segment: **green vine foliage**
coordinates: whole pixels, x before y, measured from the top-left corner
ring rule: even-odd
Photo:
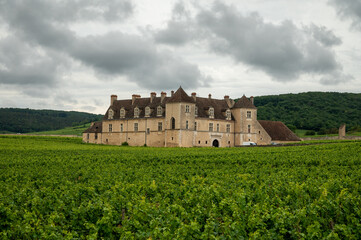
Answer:
[[[128,147],[82,144],[80,139],[47,137],[0,136],[0,239],[7,239],[357,239],[361,234],[361,141],[318,145],[257,148],[191,148],[187,149],[177,148]]]

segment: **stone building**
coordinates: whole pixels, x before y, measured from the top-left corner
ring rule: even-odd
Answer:
[[[179,147],[231,147],[243,145],[247,142],[253,142],[259,145],[271,144],[271,142],[296,141],[301,140],[281,122],[263,121],[257,121],[257,110],[253,102],[253,96],[249,99],[244,96],[236,102],[227,96],[222,99],[213,99],[209,93],[208,98],[199,97],[193,92],[190,97],[181,87],[175,93],[172,91],[170,98],[164,91],[158,98],[153,91],[148,98],[143,98],[139,95],[132,95],[132,99],[118,100],[116,95],[111,95],[110,105],[102,121],[93,123],[83,134],[83,141],[90,143],[120,145],[125,142],[132,146]]]

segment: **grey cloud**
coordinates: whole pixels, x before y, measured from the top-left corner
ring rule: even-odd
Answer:
[[[194,38],[194,34],[193,30],[189,24],[187,23],[174,21],[170,21],[167,25],[167,28],[159,31],[155,34],[155,40],[159,43],[163,43],[173,45],[183,45],[187,43]]]
[[[145,40],[140,37],[128,35],[117,32],[113,32],[106,35],[90,37],[78,40],[71,53],[74,58],[78,59],[85,64],[93,67],[102,73],[113,75],[127,75],[131,80],[136,82],[138,85],[154,89],[170,89],[181,84],[187,87],[196,87],[205,85],[212,79],[203,76],[197,66],[186,62],[180,58],[175,57],[172,53],[157,50],[156,46],[149,40]],[[107,46],[106,48],[99,46]]]
[[[69,28],[68,24],[79,21],[94,21],[98,20],[113,21],[120,21],[130,16],[133,11],[133,6],[129,1],[123,0],[101,0],[53,1],[36,0],[32,1],[21,0],[17,1],[7,0],[3,0],[0,4],[0,16],[10,27],[14,32],[21,36],[27,41],[32,41],[43,46],[60,49],[67,48],[74,40],[74,34]]]
[[[341,41],[329,30],[311,25],[310,31],[306,31],[297,27],[290,21],[285,21],[280,24],[266,23],[256,12],[245,17],[233,7],[217,2],[211,10],[201,10],[198,15],[196,21],[201,28],[207,30],[209,34],[209,44],[212,50],[220,54],[226,55],[231,57],[238,62],[242,62],[254,67],[256,69],[264,71],[278,81],[291,81],[296,79],[302,74],[323,74],[341,69],[334,52],[328,47],[337,44]]]
[[[56,74],[58,70],[57,66],[56,57],[42,53],[38,49],[31,47],[24,43],[13,37],[8,37],[0,40],[0,67],[0,83],[7,84],[36,85],[54,85],[56,81]]]
[[[353,27],[357,28],[361,31],[361,2],[358,0],[329,0],[329,3],[335,7],[338,14],[341,18],[346,19],[350,19],[352,22]]]
[[[354,77],[348,74],[345,74],[340,71],[335,71],[328,74],[327,74],[320,79],[320,83],[324,85],[335,85],[348,82],[355,79],[354,78]]]
[[[56,85],[60,80],[58,68],[64,65],[72,58],[94,68],[97,72],[111,76],[127,76],[130,81],[134,81],[140,86],[159,89],[172,88],[181,84],[185,87],[194,87],[208,84],[211,79],[203,76],[197,66],[186,62],[170,53],[159,51],[153,41],[140,36],[134,36],[115,32],[97,36],[77,37],[75,33],[70,30],[70,24],[77,21],[94,20],[115,21],[129,17],[132,12],[133,7],[129,0],[106,0],[50,1],[41,0],[27,1],[23,0],[14,1],[0,0],[0,20],[4,21],[8,26],[14,39],[18,40],[17,44],[11,42],[7,43],[13,50],[5,52],[7,48],[5,43],[0,43],[0,47],[3,52],[4,59],[0,58],[1,82],[5,84],[15,84]],[[176,11],[181,15],[182,11],[179,7]],[[55,58],[56,55],[62,55],[64,58]]]
[[[342,42],[342,40],[338,37],[330,30],[323,26],[317,26],[313,24],[312,24],[308,27],[306,27],[306,31],[310,33],[314,38],[325,46],[329,47],[335,45],[340,45]]]
[[[172,18],[167,24],[167,28],[155,32],[154,37],[156,42],[161,43],[172,45],[183,45],[196,38],[197,34],[197,30],[190,16],[190,14],[183,2],[177,2],[174,7],[172,13]]]

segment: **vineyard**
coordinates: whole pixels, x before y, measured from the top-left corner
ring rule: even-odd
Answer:
[[[307,146],[226,148],[222,149],[208,148],[171,148],[128,147],[82,144],[81,139],[48,137],[0,136],[0,239],[7,239],[250,239],[359,239],[361,235],[361,141]]]

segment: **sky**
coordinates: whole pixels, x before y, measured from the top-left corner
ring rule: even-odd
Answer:
[[[9,107],[41,109],[72,110],[104,114],[109,105],[110,95],[115,94],[121,99],[130,99],[132,94],[139,94],[143,97],[149,97],[150,92],[156,92],[159,97],[163,90],[170,96],[170,91],[182,86],[188,94],[195,92],[201,97],[207,97],[209,93],[215,98],[223,98],[226,94],[232,98],[255,96],[314,91],[349,92],[361,93],[361,0],[254,0],[250,1],[230,0],[215,1],[205,0],[71,0],[0,0],[0,107]]]

